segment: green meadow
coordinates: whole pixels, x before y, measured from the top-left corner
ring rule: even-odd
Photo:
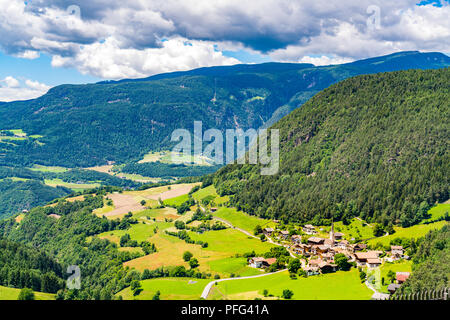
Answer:
[[[20,292],[20,289],[12,288],[1,286],[0,287],[0,300],[17,300]],[[54,300],[55,298],[54,294],[44,293],[38,292],[34,292],[35,296],[35,300]]]
[[[71,189],[75,191],[83,191],[87,189],[91,189],[100,187],[100,184],[98,183],[81,184],[64,182],[63,180],[59,179],[55,178],[57,179],[45,179],[45,184],[52,187],[61,186]]]
[[[208,263],[210,269],[222,274],[226,274],[231,275],[231,274],[238,275],[242,277],[256,275],[264,273],[257,269],[249,267],[247,262],[247,258],[225,258],[223,259],[213,260]]]
[[[266,219],[262,219],[255,216],[251,216],[245,213],[234,208],[219,207],[217,211],[213,213],[213,216],[229,221],[232,224],[237,227],[245,230],[253,234],[255,228],[257,225],[264,226],[271,223],[273,221]]]
[[[222,230],[204,232],[203,234],[199,234],[192,232],[188,232],[191,238],[196,241],[200,240],[208,243],[208,247],[203,250],[225,252],[233,255],[237,253],[242,254],[253,250],[257,253],[264,253],[270,250],[270,248],[276,246],[268,242],[263,242],[252,237],[249,237],[241,232],[230,228]]]
[[[427,224],[420,224],[416,225],[406,228],[398,227],[394,227],[395,233],[387,236],[375,238],[368,241],[368,244],[375,245],[379,243],[386,246],[390,244],[390,241],[396,238],[412,238],[416,239],[424,236],[431,230],[439,229],[449,222],[443,221]]]
[[[168,206],[174,207],[178,207],[179,206],[184,202],[188,200],[189,200],[189,198],[188,194],[183,194],[185,195],[180,195],[180,196],[164,200],[164,204]]]
[[[240,299],[244,300],[257,298],[278,299],[282,294],[283,290],[288,289],[294,292],[292,299],[299,300],[367,300],[371,298],[373,292],[362,283],[359,278],[359,274],[357,269],[352,269],[346,272],[342,271],[334,273],[313,276],[305,278],[301,277],[297,277],[297,279],[291,279],[287,271],[274,274],[258,278],[234,280],[219,282],[214,286],[208,298],[211,299],[229,299],[233,300]],[[264,289],[268,290],[268,294],[273,296],[264,297],[263,294]]]
[[[201,202],[205,197],[210,196],[214,197],[214,205],[220,205],[228,201],[230,197],[226,196],[220,197],[217,193],[214,186],[212,185],[211,185],[207,187],[199,190],[192,194],[193,198],[196,200]]]
[[[448,203],[442,203],[435,206],[431,208],[428,212],[431,215],[430,218],[426,219],[421,222],[423,224],[424,222],[431,221],[438,219],[442,217],[447,213],[449,213],[450,215],[450,202],[446,202]]]
[[[361,220],[354,218],[349,225],[344,225],[342,221],[335,222],[334,224],[335,232],[340,232],[344,234],[344,239],[349,240],[353,238],[358,239],[367,239],[373,237],[373,226]],[[328,237],[329,232],[331,227],[327,226],[318,227],[324,229],[324,231],[319,233],[320,236],[324,236]]]
[[[199,299],[204,287],[212,280],[208,279],[178,278],[162,278],[160,279],[153,279],[141,281],[143,291],[138,296],[134,296],[130,288],[125,289],[116,294],[116,296],[121,296],[125,300],[151,300],[157,291],[160,291],[160,300],[195,300]]]
[[[46,166],[34,164],[33,167],[29,168],[30,170],[43,172],[62,173],[66,172],[70,169],[66,168],[57,166]]]

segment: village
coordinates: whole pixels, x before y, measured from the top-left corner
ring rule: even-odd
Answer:
[[[262,233],[268,241],[284,246],[289,252],[292,258],[298,256],[302,263],[302,269],[307,276],[311,276],[338,271],[338,267],[335,261],[335,255],[342,254],[348,259],[348,263],[368,273],[375,270],[385,262],[393,262],[403,259],[410,260],[402,246],[390,246],[390,251],[372,250],[364,243],[352,243],[344,239],[344,234],[339,232],[334,232],[334,224],[331,225],[331,229],[328,238],[318,237],[316,227],[310,224],[307,224],[302,227],[302,235],[296,234],[290,235],[289,231],[276,229],[267,227],[262,229]],[[266,270],[278,260],[274,258],[252,257],[247,261],[250,267]],[[395,277],[395,281],[389,284],[387,289],[391,295],[406,281],[410,274],[409,272],[396,272]]]

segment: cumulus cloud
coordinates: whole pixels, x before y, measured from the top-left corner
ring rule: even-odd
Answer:
[[[338,64],[342,64],[354,61],[354,60],[350,58],[332,57],[326,56],[325,55],[316,57],[310,56],[305,56],[298,60],[297,62],[302,63],[308,63],[316,65],[314,66],[334,65]]]
[[[27,79],[23,80],[23,84],[18,80],[11,76],[8,76],[0,81],[0,101],[5,102],[13,101],[18,100],[24,100],[36,98],[46,93],[50,88],[48,85],[35,81]]]
[[[204,66],[225,65],[237,64],[239,61],[233,58],[223,56],[221,52],[215,50],[214,45],[210,43],[201,41],[188,41],[187,39],[179,38],[170,39],[162,42],[162,48],[133,49],[129,48],[121,48],[117,40],[113,38],[108,38],[103,42],[84,46],[75,56],[66,57],[55,55],[52,60],[52,66],[57,67],[75,67],[83,73],[90,74],[102,78],[114,79],[127,78],[137,78],[161,72],[168,72],[178,70],[187,70]]]
[[[187,69],[214,64],[229,64],[237,61],[226,57],[212,47],[236,47],[266,55],[277,61],[314,61],[318,64],[327,63],[338,63],[403,50],[450,51],[450,7],[447,3],[440,7],[426,5],[416,6],[417,0],[399,0],[395,1],[365,0],[332,1],[328,0],[254,0],[243,2],[239,0],[130,0],[126,1],[110,0],[75,1],[71,0],[48,0],[32,1],[27,4],[19,0],[0,0],[0,46],[6,53],[33,59],[41,52],[53,55],[53,66],[74,67],[82,72],[106,78],[138,77],[166,71]],[[183,45],[184,40],[191,42],[191,47]]]

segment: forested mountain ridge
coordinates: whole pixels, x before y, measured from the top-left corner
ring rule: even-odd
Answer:
[[[230,165],[220,169],[213,178],[219,193],[232,195],[232,203],[249,213],[265,217],[303,221],[313,221],[313,225],[321,225],[324,219],[346,219],[359,215],[368,222],[398,223],[405,227],[418,222],[423,218],[429,205],[449,199],[450,171],[450,129],[448,123],[450,116],[450,68],[435,70],[411,70],[360,76],[345,80],[322,91],[301,107],[282,119],[272,127],[280,130],[280,172],[272,176],[260,176],[258,166],[246,165]]]
[[[34,163],[70,167],[83,167],[106,164],[109,160],[121,163],[138,160],[150,151],[171,148],[170,135],[175,128],[193,129],[193,121],[202,121],[204,129],[215,128],[222,130],[229,128],[256,128],[273,123],[302,104],[319,91],[334,83],[355,75],[414,68],[440,68],[450,65],[450,58],[439,53],[401,52],[396,54],[335,66],[317,67],[307,64],[288,64],[274,63],[205,68],[184,72],[159,75],[144,79],[81,85],[64,85],[53,88],[45,95],[37,99],[0,104],[0,129],[21,129],[27,134],[28,138],[9,141],[0,139],[0,165],[29,166]]]

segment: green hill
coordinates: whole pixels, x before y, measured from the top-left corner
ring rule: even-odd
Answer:
[[[401,52],[387,56],[334,66],[318,67],[308,64],[291,64],[273,63],[205,68],[184,72],[164,74],[144,79],[81,85],[63,85],[53,88],[45,95],[37,99],[0,104],[0,165],[15,165],[30,166],[35,163],[43,165],[57,165],[71,168],[103,165],[110,161],[121,163],[139,160],[150,151],[156,151],[171,148],[170,135],[175,128],[186,128],[192,130],[194,120],[203,122],[203,129],[216,128],[222,130],[239,127],[245,129],[267,126],[301,105],[316,93],[334,83],[355,75],[414,68],[440,68],[450,65],[450,58],[440,53]],[[21,136],[15,136],[14,132],[20,132]]]
[[[272,127],[280,129],[280,169],[278,174],[271,176],[261,176],[257,166],[245,165],[229,165],[219,170],[213,178],[219,195],[233,195],[230,200],[238,209],[267,218],[278,218],[312,222],[316,225],[325,224],[332,217],[346,220],[357,215],[369,222],[400,223],[403,227],[411,225],[425,218],[429,205],[447,200],[449,196],[450,175],[449,140],[450,97],[449,92],[450,68],[426,71],[414,70],[360,76],[345,80],[319,93],[300,108],[294,111]]]

